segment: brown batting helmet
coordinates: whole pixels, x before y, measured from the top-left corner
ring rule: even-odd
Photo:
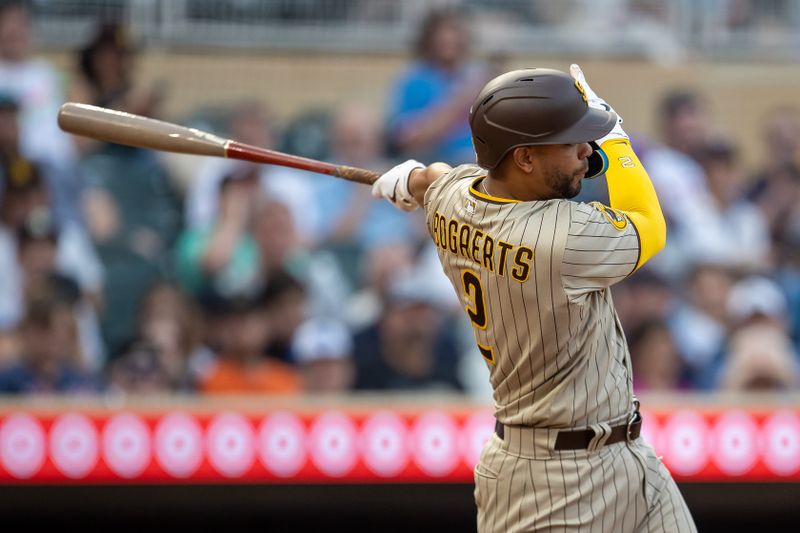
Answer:
[[[487,83],[476,98],[470,110],[470,126],[478,163],[482,168],[494,169],[509,151],[520,146],[554,144],[571,144],[595,141],[610,132],[617,122],[616,113],[589,107],[584,90],[576,80],[564,72],[551,69],[536,68],[511,71],[497,77]]]

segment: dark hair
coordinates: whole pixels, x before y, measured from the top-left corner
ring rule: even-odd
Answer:
[[[465,21],[464,17],[457,11],[453,9],[440,9],[429,12],[422,23],[414,45],[414,52],[417,57],[426,58],[430,58],[430,48],[433,37],[440,26],[451,23],[455,23],[460,25],[464,25]]]
[[[125,29],[119,24],[106,22],[99,25],[92,39],[79,53],[79,64],[80,70],[92,85],[97,85],[98,81],[98,77],[94,65],[94,58],[97,52],[105,48],[112,48],[118,51],[122,54],[127,54],[130,50],[129,43]]]
[[[73,306],[79,303],[82,297],[81,289],[76,281],[70,277],[66,275],[58,273],[52,273],[48,278],[46,282],[52,292],[53,298],[60,302]]]
[[[306,294],[306,287],[295,277],[286,271],[280,270],[271,274],[265,288],[260,296],[260,300],[264,306],[269,307],[275,304],[283,296],[294,292],[302,294]]]
[[[256,291],[232,295],[226,295],[221,293],[213,287],[209,287],[202,291],[197,298],[200,308],[206,317],[220,317],[241,315],[255,311],[261,306],[261,298],[260,291]]]
[[[670,91],[662,99],[659,107],[662,120],[668,121],[673,119],[682,112],[688,110],[698,110],[702,105],[702,98],[699,93],[689,89],[678,89]]]
[[[138,376],[143,376],[155,374],[163,374],[164,368],[161,355],[158,347],[148,340],[138,338],[134,338],[126,341],[122,346],[114,360],[109,371],[119,370],[134,374]]]
[[[635,361],[641,355],[639,347],[640,343],[649,338],[654,333],[662,331],[667,333],[673,344],[677,350],[677,346],[670,330],[668,324],[665,320],[657,318],[653,318],[644,321],[630,333],[628,343],[631,356]]]
[[[234,169],[223,177],[220,181],[218,187],[220,194],[233,184],[237,182],[249,180],[258,180],[260,171],[259,166],[247,164],[246,166],[242,166]]]
[[[736,162],[738,155],[738,150],[735,144],[730,140],[722,138],[719,138],[710,140],[699,147],[697,158],[701,165],[706,165],[710,163],[726,163],[730,164]]]
[[[55,287],[54,284],[61,282],[54,279],[48,279],[43,283],[33,288],[29,294],[27,300],[27,307],[22,322],[22,327],[31,327],[47,328],[51,327],[58,314],[64,311],[69,311],[71,317],[72,307],[72,303],[68,300],[67,295],[61,293],[62,287]],[[73,326],[77,327],[74,322],[73,316]]]
[[[0,111],[6,111],[17,112],[19,109],[19,100],[13,93],[4,91],[0,91]]]
[[[28,13],[32,12],[32,4],[30,0],[0,0],[0,16],[4,15],[6,11],[14,9],[19,8],[25,9]]]

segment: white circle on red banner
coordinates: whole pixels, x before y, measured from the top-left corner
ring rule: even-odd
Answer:
[[[401,417],[394,413],[386,411],[380,411],[372,415],[364,422],[361,432],[361,447],[362,457],[367,467],[376,474],[383,477],[391,477],[397,475],[407,466],[409,459],[409,434],[408,427]]]
[[[37,473],[43,465],[46,455],[45,432],[40,422],[28,414],[12,414],[5,418],[0,426],[0,463],[11,475],[19,479],[28,479]]]
[[[480,455],[486,443],[492,436],[494,432],[495,422],[495,418],[491,412],[486,410],[481,410],[471,415],[465,422],[461,432],[461,454],[464,462],[470,469],[474,468],[480,459]]]
[[[128,413],[121,413],[113,416],[107,421],[104,427],[102,437],[102,445],[103,457],[106,463],[112,471],[121,477],[129,479],[139,476],[150,463],[152,456],[152,446],[150,430],[143,420],[139,416]]]
[[[701,470],[707,465],[709,458],[709,430],[707,421],[697,412],[690,410],[683,410],[675,413],[668,418],[662,429],[663,455],[668,467],[675,473],[686,476],[695,474]]]
[[[183,413],[176,412],[168,414],[159,421],[155,430],[154,440],[156,460],[163,470],[174,477],[183,478],[191,476],[199,467],[203,458],[203,441],[201,427],[195,418]]]
[[[255,460],[255,435],[254,430],[249,420],[239,413],[223,413],[216,416],[208,426],[206,444],[209,461],[216,470],[227,477],[240,477],[251,468]]]
[[[758,426],[749,414],[736,410],[731,410],[720,415],[713,427],[712,434],[713,452],[711,456],[714,462],[721,471],[732,476],[740,476],[752,468],[758,459],[758,448],[757,444]]]
[[[69,413],[59,417],[54,423],[50,430],[50,455],[55,465],[65,476],[75,479],[84,478],[95,466],[98,459],[98,433],[94,423],[82,414]]]
[[[800,467],[800,417],[788,410],[781,410],[768,417],[763,424],[761,434],[761,453],[763,461],[770,470],[779,476],[786,476],[796,473]]]
[[[412,454],[416,463],[423,472],[432,477],[440,477],[449,474],[458,465],[459,458],[457,442],[458,436],[458,428],[453,418],[445,413],[433,411],[423,414],[415,422],[412,431]]]
[[[264,419],[261,424],[258,431],[258,449],[260,461],[270,471],[280,477],[291,477],[301,470],[307,461],[306,434],[303,423],[296,415],[286,412],[276,412]]]
[[[332,477],[340,477],[346,475],[355,465],[358,459],[357,446],[357,431],[351,419],[342,413],[334,412],[327,412],[317,417],[313,422],[310,429],[310,438],[309,442],[312,462],[323,473]]]

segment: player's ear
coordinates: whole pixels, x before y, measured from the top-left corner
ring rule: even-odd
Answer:
[[[527,146],[521,146],[523,147],[518,147],[513,150],[512,155],[515,165],[521,170],[526,173],[531,173],[534,168],[534,158],[532,152],[531,147]]]

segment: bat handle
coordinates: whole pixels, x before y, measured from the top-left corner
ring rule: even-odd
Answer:
[[[371,171],[359,168],[342,165],[336,167],[335,175],[338,177],[355,182],[368,185],[372,185],[380,176],[378,173]]]

